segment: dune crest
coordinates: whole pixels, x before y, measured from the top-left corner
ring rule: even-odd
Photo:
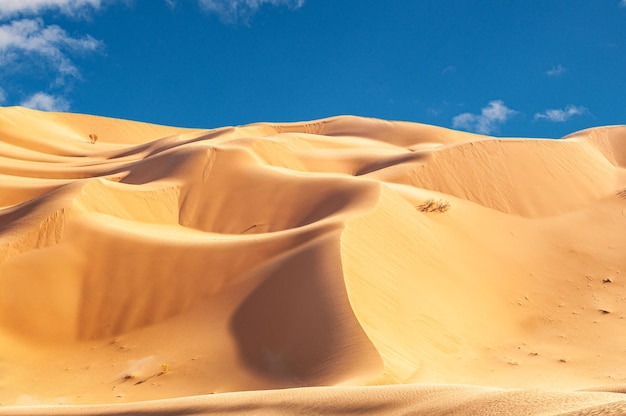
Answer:
[[[626,371],[620,365],[626,345],[626,280],[626,126],[602,127],[578,132],[559,140],[493,138],[424,125],[345,116],[300,123],[263,123],[209,130],[176,128],[86,115],[41,112],[14,107],[0,109],[0,414],[148,414],[158,408],[164,414],[227,414],[258,411],[294,414],[309,408],[327,414],[347,414],[358,408],[376,415],[416,411],[438,414],[486,414],[503,410],[511,414],[582,414],[586,411],[623,412]]]

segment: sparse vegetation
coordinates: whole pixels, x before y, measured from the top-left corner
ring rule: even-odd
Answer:
[[[149,380],[153,378],[162,376],[170,371],[169,365],[165,363],[160,365],[161,370],[153,374],[139,378],[136,372],[131,372],[130,370],[124,373],[121,377],[121,382],[125,382],[129,380],[135,380],[134,385],[142,384]],[[131,369],[135,371],[139,371],[139,369],[135,364]],[[140,364],[143,360],[139,360]]]
[[[449,202],[441,199],[439,200],[429,199],[416,207],[420,212],[433,213],[443,213],[449,210],[450,206]]]
[[[92,134],[94,133],[90,134],[89,133],[89,137],[91,144],[95,144],[97,142],[98,138],[97,134]]]

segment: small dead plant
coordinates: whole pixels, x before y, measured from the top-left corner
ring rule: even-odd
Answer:
[[[429,199],[416,207],[420,212],[433,213],[443,213],[449,210],[450,206],[450,203],[444,200],[440,199],[440,200]]]

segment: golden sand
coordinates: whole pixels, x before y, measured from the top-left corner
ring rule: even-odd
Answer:
[[[85,115],[41,112],[13,107],[0,109],[0,415],[199,415],[308,414],[549,415],[626,414],[626,301],[626,126],[599,127],[560,139],[493,138],[419,124],[344,116],[303,123],[276,124],[266,123],[207,130],[177,128]]]

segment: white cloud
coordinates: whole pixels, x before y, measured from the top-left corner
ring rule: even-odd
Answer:
[[[207,12],[217,14],[223,23],[235,23],[239,21],[247,22],[259,9],[262,6],[266,4],[276,6],[285,6],[293,10],[300,8],[304,5],[304,0],[198,0],[201,7]]]
[[[576,115],[582,115],[588,113],[588,111],[585,107],[581,106],[568,105],[563,109],[549,109],[544,112],[535,114],[533,119],[537,120],[542,119],[554,122],[563,122],[568,120],[572,117]]]
[[[506,106],[502,100],[494,100],[489,102],[487,106],[481,109],[481,114],[464,113],[453,117],[453,127],[476,132],[482,134],[489,134],[497,130],[497,128],[517,113],[517,111],[511,109]]]
[[[27,99],[20,104],[21,106],[39,110],[48,111],[68,111],[70,107],[69,102],[62,97],[55,96],[47,94],[42,92],[38,92]]]
[[[456,68],[454,65],[449,65],[442,70],[442,74],[455,73],[457,69]]]
[[[79,15],[91,9],[98,9],[104,0],[0,0],[0,19],[5,19],[21,15],[35,15],[44,11],[57,10],[68,15]]]
[[[79,71],[68,56],[69,52],[90,52],[100,48],[100,42],[89,36],[79,38],[71,37],[61,27],[54,25],[46,26],[41,19],[21,19],[0,26],[0,67],[10,67],[27,57],[32,59],[49,67],[57,78],[56,82],[60,84],[69,77],[79,78]]]
[[[620,6],[622,7],[626,7],[626,0],[621,0]]]
[[[565,68],[561,65],[560,64],[555,67],[553,67],[545,73],[549,76],[552,77],[553,77],[562,75],[565,71]]]

